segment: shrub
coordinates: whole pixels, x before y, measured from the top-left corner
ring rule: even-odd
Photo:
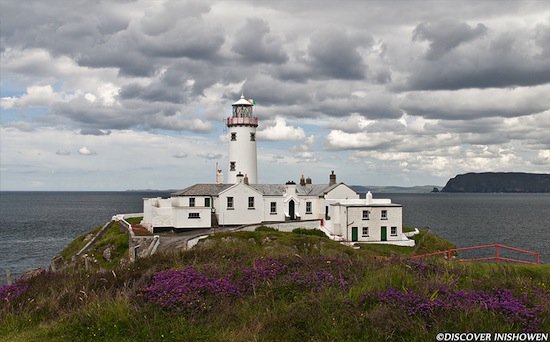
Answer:
[[[292,229],[292,233],[303,235],[317,236],[321,237],[328,238],[324,232],[318,229],[317,229],[297,228],[293,230]]]
[[[262,226],[257,227],[255,230],[257,232],[278,232],[278,230],[274,228],[262,225]]]

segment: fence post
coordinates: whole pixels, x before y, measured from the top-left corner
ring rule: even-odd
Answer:
[[[499,253],[499,245],[495,245],[496,251],[496,263],[499,263],[500,258]]]

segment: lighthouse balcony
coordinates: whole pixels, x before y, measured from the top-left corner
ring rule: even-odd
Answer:
[[[235,126],[252,126],[257,127],[258,125],[258,118],[256,117],[231,117],[227,118],[227,125],[228,127]]]

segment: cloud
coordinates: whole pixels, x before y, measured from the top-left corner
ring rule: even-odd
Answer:
[[[88,147],[84,146],[78,150],[78,153],[81,155],[88,156],[97,154],[96,152],[89,149]]]
[[[209,160],[215,160],[220,159],[222,158],[222,154],[216,153],[209,153],[203,154],[205,153],[199,153],[201,154],[197,154],[197,157],[203,158]]]
[[[353,37],[341,31],[335,30],[325,30],[327,31],[315,33],[312,37],[308,48],[308,52],[315,73],[329,78],[353,80],[359,80],[365,78],[366,65],[364,65],[362,57],[358,50],[361,47],[367,46],[372,43],[372,39],[369,35],[364,35]]]
[[[452,19],[450,20],[444,20],[428,23],[425,22],[417,25],[413,32],[413,40],[422,41],[422,40],[429,41],[430,45],[429,49],[426,53],[426,58],[431,60],[439,58],[454,48],[469,41],[473,40],[483,35],[487,32],[487,27],[480,23],[472,28],[466,23],[462,23]]]
[[[111,130],[103,130],[92,128],[84,128],[80,130],[80,134],[83,135],[87,135],[102,136],[111,134]]]
[[[277,141],[286,140],[301,140],[305,138],[305,134],[303,129],[299,127],[288,126],[284,117],[276,117],[274,125],[267,127],[262,130],[257,132],[258,138],[265,140]]]
[[[59,150],[54,154],[62,156],[67,156],[71,154],[71,152],[67,150]]]
[[[179,152],[175,154],[174,153],[173,157],[179,159],[187,158],[188,156],[188,154],[183,152]]]
[[[235,41],[233,45],[232,50],[244,58],[245,61],[251,63],[270,63],[279,64],[287,62],[288,58],[279,39],[270,34],[269,24],[264,20],[257,18],[249,18],[243,26],[237,31]]]

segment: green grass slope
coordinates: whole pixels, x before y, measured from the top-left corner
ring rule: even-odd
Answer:
[[[352,249],[320,236],[264,230],[255,232],[221,233],[202,241],[190,251],[156,255],[131,264],[121,263],[108,270],[89,272],[76,268],[57,273],[45,272],[27,281],[0,288],[0,340],[13,341],[162,341],[333,341],[337,340],[360,341],[370,340],[415,341],[433,340],[438,331],[550,331],[550,269],[548,265],[533,266],[462,263],[437,259],[421,261],[407,258],[413,248],[384,250],[378,246]],[[425,231],[420,241],[423,251],[432,251],[426,243],[443,242]]]

